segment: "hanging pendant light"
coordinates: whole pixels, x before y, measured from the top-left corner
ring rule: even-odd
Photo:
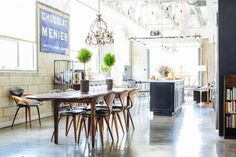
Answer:
[[[101,45],[110,44],[114,43],[114,41],[112,33],[107,30],[107,25],[105,21],[101,18],[100,9],[100,0],[98,0],[98,14],[96,20],[94,21],[90,27],[90,31],[87,36],[85,42],[89,45],[99,46]]]

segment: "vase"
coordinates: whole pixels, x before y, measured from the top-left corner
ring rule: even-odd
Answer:
[[[106,79],[107,89],[108,90],[112,90],[113,84],[113,79]]]
[[[89,80],[88,80],[82,79],[84,80],[80,80],[80,89],[81,93],[88,93],[89,91]]]
[[[166,77],[168,77],[168,73],[170,72],[165,72],[164,75]]]
[[[164,78],[168,77],[168,73],[161,73],[161,77]]]

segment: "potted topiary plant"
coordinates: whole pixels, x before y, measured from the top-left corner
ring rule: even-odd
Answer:
[[[85,79],[86,73],[86,68],[85,64],[91,59],[92,55],[92,54],[88,49],[84,48],[82,49],[78,52],[77,59],[80,61],[78,62],[84,63],[84,71],[82,75],[82,79],[80,81],[80,89],[82,93],[87,93],[89,90],[89,80],[87,80]]]
[[[114,54],[108,53],[104,56],[103,60],[104,62],[104,64],[107,68],[108,66],[109,78],[110,79],[106,79],[106,83],[108,87],[106,88],[109,90],[111,90],[113,85],[113,80],[111,78],[111,68],[115,63],[116,59]]]

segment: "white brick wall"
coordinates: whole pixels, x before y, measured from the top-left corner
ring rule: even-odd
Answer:
[[[9,89],[12,87],[18,86],[24,89],[26,93],[30,93],[34,94],[41,93],[46,93],[54,87],[52,78],[53,79],[54,73],[53,75],[54,67],[54,59],[69,59],[69,57],[68,56],[58,55],[46,53],[39,53],[38,58],[38,72],[0,72],[0,128],[3,127],[10,126],[12,122],[14,115],[16,111],[17,107],[15,103],[9,96]],[[52,115],[53,109],[52,111],[52,106],[50,101],[46,101],[43,105],[40,106],[40,111],[41,117],[46,117]],[[15,124],[25,122],[25,111],[24,109],[20,109]],[[38,118],[36,108],[33,107],[31,111],[32,111],[32,120]]]

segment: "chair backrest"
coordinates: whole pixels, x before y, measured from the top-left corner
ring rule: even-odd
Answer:
[[[14,87],[9,89],[10,94],[16,96],[21,97],[23,95],[24,91],[24,89],[20,87]]]
[[[28,104],[28,102],[27,102],[20,97],[22,97],[24,93],[24,89],[20,87],[13,87],[9,89],[10,95],[11,93],[11,98],[12,98],[18,106],[20,104],[20,102],[26,104]]]
[[[115,92],[111,92],[109,93],[104,96],[104,100],[109,110],[109,113],[113,112],[112,111],[113,101],[115,97],[116,93]]]
[[[130,92],[129,90],[128,97],[130,103],[129,104],[130,108],[133,106],[136,94],[137,90],[136,89],[132,89]]]
[[[128,91],[126,90],[124,91],[122,91],[119,95],[119,99],[121,103],[122,109],[125,105],[125,99],[128,95]]]

